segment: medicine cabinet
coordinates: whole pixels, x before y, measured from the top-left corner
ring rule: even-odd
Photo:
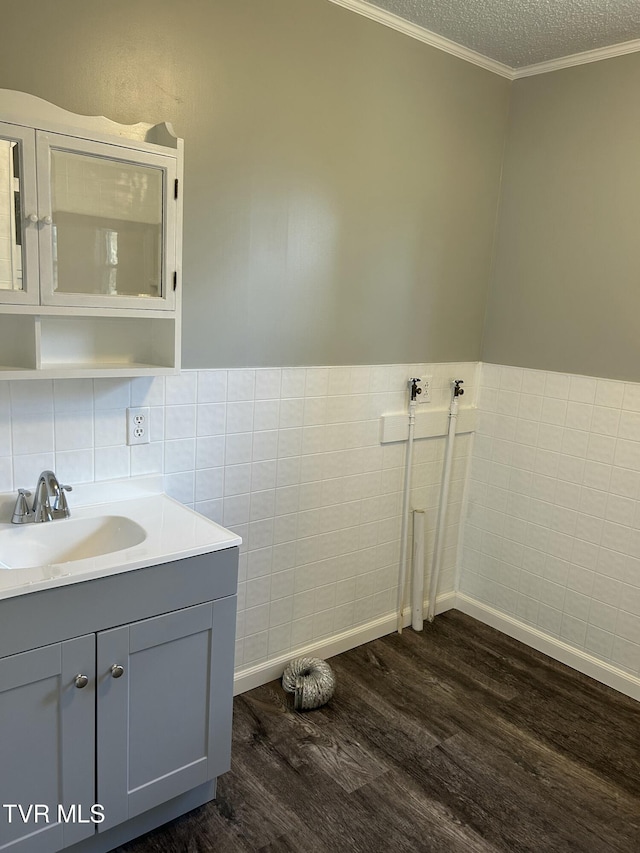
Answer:
[[[128,376],[177,372],[180,366],[180,341],[182,192],[181,187],[183,144],[168,125],[120,125],[105,118],[78,116],[27,94],[0,89],[0,378],[87,376]]]

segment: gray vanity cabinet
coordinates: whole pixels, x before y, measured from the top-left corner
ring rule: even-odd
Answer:
[[[217,777],[229,767],[233,673],[231,655],[216,655],[216,649],[226,647],[233,634],[235,615],[235,598],[227,598],[102,632],[97,635],[98,700],[97,705],[97,801],[104,806],[106,818],[97,831],[106,830]]]
[[[15,853],[48,853],[73,844],[95,834],[93,823],[58,822],[58,805],[62,805],[67,815],[72,805],[77,816],[79,807],[87,819],[93,802],[94,770],[95,672],[95,635],[91,634],[0,659],[0,808],[0,850]],[[75,686],[80,674],[88,679],[78,681],[82,688]],[[38,812],[28,811],[30,805],[39,807]]]
[[[85,582],[0,600],[0,853],[52,853],[69,848],[75,853],[103,853],[215,797],[216,778],[230,768],[238,548],[233,548]],[[40,805],[40,814],[30,812],[26,823],[16,806]],[[10,820],[6,805],[16,804]]]

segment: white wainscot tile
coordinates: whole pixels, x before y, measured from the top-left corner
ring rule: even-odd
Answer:
[[[224,470],[221,466],[216,468],[202,469],[196,471],[195,490],[195,498],[196,502],[214,500],[222,497],[224,488]]]
[[[634,383],[626,383],[624,389],[624,394],[622,406],[624,410],[640,411],[640,384]]]
[[[292,596],[294,592],[295,580],[295,574],[293,568],[288,570],[275,572],[271,575],[271,599],[275,600]]]
[[[225,439],[223,435],[212,436],[200,437],[196,439],[196,468],[212,468],[224,465]]]
[[[270,577],[266,576],[248,580],[246,590],[246,607],[249,608],[261,605],[268,604],[270,600]]]
[[[126,444],[127,431],[126,430],[126,410],[122,409],[97,410],[93,421],[94,441],[95,447],[103,447]],[[58,433],[58,421],[60,416],[56,414],[56,433]]]
[[[223,525],[223,501],[220,499],[206,501],[198,502],[194,503],[196,511],[218,524]]]
[[[238,495],[225,496],[223,510],[223,521],[224,525],[235,530],[242,524],[248,523],[249,519],[250,498],[249,494],[240,494]]]
[[[232,465],[251,462],[252,458],[252,449],[253,435],[251,432],[226,435],[225,448],[225,465]]]
[[[546,373],[545,396],[566,400],[569,396],[570,378],[567,374],[551,373]]]
[[[266,430],[264,431],[257,431],[253,433],[252,459],[256,462],[268,460],[276,460],[278,453],[278,430]]]
[[[195,467],[195,439],[179,439],[165,442],[165,473],[168,474],[185,471],[192,471]]]
[[[165,403],[165,377],[159,376],[154,377],[137,377],[131,380],[131,404],[133,407],[144,406],[163,406]]]
[[[204,403],[197,406],[197,435],[202,436],[219,435],[224,434],[225,430],[226,414],[226,405],[223,403]]]
[[[624,383],[620,382],[599,379],[596,386],[595,405],[618,409],[622,407],[625,388]]]
[[[227,378],[227,397],[228,401],[246,401],[254,399],[255,389],[255,369],[234,369],[228,371]]]
[[[163,446],[163,442],[151,442],[147,444],[131,446],[130,451],[131,476],[138,476],[147,474],[162,473],[164,460]]]
[[[280,398],[281,374],[281,370],[276,368],[264,368],[255,370],[255,400],[269,400]]]
[[[602,462],[606,464],[613,464],[614,456],[616,446],[616,442],[614,438],[610,436],[591,434],[589,440],[587,454],[587,458],[596,461]]]
[[[94,427],[93,410],[89,411],[56,412],[55,419],[55,447],[57,451],[86,449],[94,447]],[[124,444],[123,440],[117,443]]]
[[[237,464],[227,465],[224,470],[224,492],[225,496],[232,495],[248,494],[250,492],[251,480],[251,466],[248,462],[243,464]],[[248,521],[248,516],[242,521]]]
[[[129,447],[125,446],[113,446],[115,447],[96,448],[94,452],[95,478],[97,481],[115,479],[130,476],[130,458]]]
[[[61,380],[54,380],[53,384],[54,402],[55,412],[65,412],[93,410],[93,381],[90,379],[65,379]]]
[[[165,439],[193,438],[196,434],[196,405],[168,405],[165,410]]]
[[[226,412],[226,434],[249,432],[253,429],[254,417],[254,405],[252,401],[228,402]]]
[[[622,611],[619,611],[616,626],[616,634],[625,639],[636,644],[640,644],[640,616]],[[636,661],[636,666],[640,666],[640,661]]]
[[[329,372],[329,368],[309,368],[306,370],[305,393],[305,397],[321,397],[326,396],[328,392]]]
[[[290,398],[281,400],[280,406],[279,425],[280,429],[285,429],[303,426],[304,408],[304,398]]]
[[[80,483],[92,482],[94,479],[94,455],[92,449],[84,449],[82,450],[73,450],[58,452],[55,455],[55,468],[56,474],[60,482],[69,485]],[[68,499],[71,506],[73,504],[72,495]]]
[[[165,400],[167,405],[187,405],[196,403],[197,389],[197,373],[194,371],[187,371],[175,376],[167,376],[165,379]]]
[[[23,455],[15,455],[13,458],[13,467],[15,488],[24,488],[33,491],[36,485],[38,477],[42,471],[55,468],[54,455],[51,451],[51,453],[42,453]]]
[[[593,413],[593,406],[579,402],[569,402],[567,406],[565,425],[569,428],[584,430],[590,430]]]
[[[251,491],[254,492],[275,489],[277,472],[277,464],[276,460],[266,460],[268,461],[253,462],[251,466]]]
[[[225,402],[227,397],[227,370],[200,370],[197,374],[197,399],[198,403],[206,403]]]
[[[591,431],[600,434],[614,436],[618,433],[620,418],[621,414],[619,410],[598,406],[594,406],[591,422]]]
[[[251,579],[270,575],[273,559],[273,550],[270,546],[265,548],[251,551],[248,554],[248,564],[247,577]],[[273,598],[273,587],[271,594]]]
[[[285,624],[271,628],[268,633],[268,648],[270,657],[280,655],[291,648],[291,637],[292,631],[290,622]]]
[[[277,430],[279,422],[280,400],[257,400],[254,405],[254,414],[253,429],[257,431],[268,430]]]
[[[586,650],[599,657],[606,659],[610,659],[612,654],[614,637],[611,633],[605,631],[593,625],[588,625],[586,634],[585,645]]]
[[[278,457],[295,457],[299,455],[301,450],[302,434],[302,429],[298,428],[280,430],[278,438]]]
[[[250,521],[257,521],[273,517],[275,509],[275,488],[262,491],[252,492],[251,496],[250,513]]]
[[[14,417],[12,421],[12,446],[14,454],[33,454],[54,451],[54,434],[53,415],[48,412],[34,412],[27,415],[23,413]]]
[[[14,490],[13,481],[13,466],[11,457],[0,457],[0,492],[10,492]]]
[[[616,443],[615,452],[613,461],[616,466],[629,468],[635,471],[640,471],[640,442],[618,439]]]
[[[590,377],[576,376],[572,376],[570,380],[569,396],[569,400],[581,403],[593,404],[596,393],[597,380]]]
[[[187,471],[178,473],[166,474],[164,478],[165,493],[184,504],[192,504],[194,499],[195,475],[193,471]]]
[[[616,637],[614,640],[613,649],[611,657],[612,661],[633,673],[636,674],[640,671],[639,660],[640,662],[640,646],[621,637]]]
[[[11,408],[13,415],[27,414],[37,412],[53,412],[53,384],[51,380],[34,380],[32,381],[17,381],[9,383],[11,399]]]
[[[96,410],[100,409],[117,408],[127,408],[130,404],[130,380],[106,378],[94,379],[94,405]]]

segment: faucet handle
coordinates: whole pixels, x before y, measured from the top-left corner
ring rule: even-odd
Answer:
[[[33,520],[34,515],[27,502],[27,497],[31,497],[31,492],[21,488],[18,491],[18,495],[12,517],[12,523],[20,524]]]
[[[65,517],[69,517],[71,514],[66,497],[64,493],[73,491],[73,487],[69,485],[59,484],[59,491],[55,499],[54,506],[54,510],[60,512]]]

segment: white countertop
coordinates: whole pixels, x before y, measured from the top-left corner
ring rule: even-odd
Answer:
[[[75,520],[105,517],[129,519],[141,527],[146,535],[143,541],[130,547],[97,556],[23,568],[4,568],[0,546],[0,599],[111,575],[238,546],[242,541],[239,536],[191,510],[161,492],[162,480],[159,475],[78,486],[68,495],[71,517],[42,523],[12,524],[10,520],[17,495],[0,495],[0,533],[15,552],[23,536],[26,548],[32,528],[40,528],[36,532],[40,538],[55,526],[56,539],[60,540],[66,524],[71,538]]]

